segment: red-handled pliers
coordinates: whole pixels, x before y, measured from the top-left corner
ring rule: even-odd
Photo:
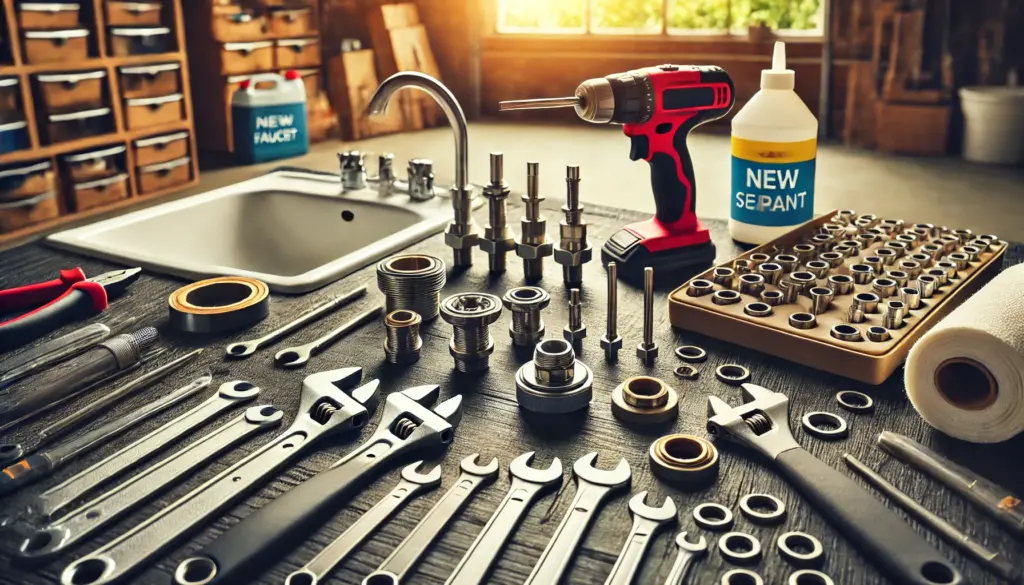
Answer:
[[[58,279],[0,291],[0,314],[8,314],[28,309],[25,313],[0,323],[0,351],[7,351],[21,346],[57,328],[106,309],[110,298],[119,294],[138,279],[142,268],[132,268],[108,272],[89,279],[79,267],[61,271]]]

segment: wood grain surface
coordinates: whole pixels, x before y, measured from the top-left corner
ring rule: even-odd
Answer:
[[[784,585],[793,569],[776,553],[775,538],[785,531],[800,530],[818,536],[828,556],[824,568],[837,585],[875,585],[890,582],[831,525],[769,467],[742,449],[721,445],[721,474],[715,486],[695,493],[683,493],[652,477],[647,452],[654,438],[673,431],[705,435],[707,395],[714,394],[734,405],[740,401],[738,390],[715,380],[714,368],[728,362],[750,368],[753,382],[789,395],[794,436],[808,451],[847,473],[840,456],[852,452],[932,510],[1019,564],[1024,558],[1024,547],[958,496],[873,447],[879,431],[891,430],[924,442],[1018,494],[1024,494],[1023,437],[1000,445],[973,445],[948,438],[924,425],[904,396],[902,368],[880,387],[870,387],[669,326],[665,291],[656,300],[655,337],[662,351],[654,366],[644,368],[634,356],[642,325],[642,292],[622,283],[619,292],[619,327],[625,341],[619,364],[606,364],[599,346],[605,319],[605,277],[598,259],[585,266],[584,321],[589,329],[581,358],[595,371],[594,401],[586,414],[545,422],[525,417],[516,405],[513,375],[527,357],[511,352],[507,313],[490,329],[496,343],[489,370],[479,375],[455,374],[447,347],[451,329],[439,319],[423,327],[423,359],[409,367],[394,367],[383,362],[383,325],[366,326],[313,359],[302,371],[274,369],[271,358],[278,349],[312,340],[383,297],[376,290],[374,266],[305,296],[274,296],[271,317],[250,330],[224,336],[188,336],[167,328],[167,296],[185,282],[147,273],[97,321],[134,316],[161,329],[163,343],[179,354],[190,348],[206,347],[198,362],[216,372],[216,383],[231,379],[249,379],[263,389],[256,403],[272,403],[286,412],[285,426],[297,410],[302,377],[311,373],[346,366],[363,366],[365,380],[380,378],[385,393],[421,384],[441,384],[442,398],[462,393],[466,411],[443,463],[443,486],[413,501],[337,570],[327,583],[357,583],[374,569],[459,475],[458,462],[472,452],[501,459],[502,477],[472,500],[415,571],[412,583],[443,583],[508,489],[507,465],[514,456],[536,450],[540,466],[558,456],[567,472],[561,489],[536,503],[495,566],[491,583],[523,583],[576,493],[570,470],[575,459],[597,450],[599,466],[610,468],[621,456],[632,466],[632,494],[648,489],[652,505],[672,496],[680,511],[680,529],[695,531],[690,509],[702,502],[718,502],[736,510],[736,528],[759,538],[765,557],[755,568],[771,584]],[[267,481],[236,506],[188,534],[155,563],[134,575],[134,584],[166,583],[177,562],[259,507],[337,460],[372,432],[373,424],[359,436],[341,434]],[[0,584],[13,585],[55,584],[67,563],[128,529],[195,486],[270,440],[277,431],[263,434],[197,471],[151,503],[60,559],[37,568],[12,564],[9,553],[0,553]],[[610,411],[610,391],[625,378],[643,373],[663,378],[680,393],[679,420],[656,429],[626,428]],[[605,506],[572,563],[567,583],[603,583],[631,527],[625,492]],[[279,559],[257,582],[261,584],[283,583],[284,576],[303,565],[397,483],[398,465],[290,550],[275,551]],[[93,276],[114,266],[35,244],[0,253],[0,289],[50,279],[59,269],[77,265]],[[313,305],[364,283],[372,290],[365,299],[242,361],[225,361],[222,350],[227,343],[255,338],[304,312]],[[443,294],[465,291],[503,292],[522,283],[522,263],[511,257],[506,275],[488,275],[486,257],[478,251],[468,272],[450,273]],[[64,479],[203,400],[208,391],[60,470],[55,477],[23,491],[37,491]],[[780,527],[758,527],[741,516],[736,506],[740,496],[765,491],[784,500],[789,516]],[[821,410],[839,413],[850,422],[850,438],[831,443],[808,436],[798,427],[801,414]],[[549,260],[542,285],[553,295],[552,306],[544,313],[548,338],[558,337],[567,321],[566,297],[558,265]],[[639,583],[663,583],[675,556],[673,530],[661,534],[647,553]],[[595,249],[621,225],[640,218],[637,213],[590,207],[585,214]],[[697,344],[709,352],[697,381],[677,380],[671,372],[680,363],[672,351],[680,344]],[[200,373],[197,365],[118,405],[108,416],[121,414],[184,384]],[[999,582],[916,523],[914,527],[956,564],[974,585]],[[866,391],[878,402],[875,414],[857,416],[838,409],[834,393],[848,388]],[[690,576],[688,584],[718,584],[719,575],[730,568],[715,548]],[[87,398],[24,426],[5,439],[30,443],[29,434],[80,406]],[[737,252],[722,221],[710,221],[721,261]],[[411,251],[435,254],[450,263],[450,253],[438,235],[412,247]],[[558,202],[547,201],[548,234],[557,234]],[[202,428],[167,452],[181,447],[232,417],[231,413]],[[1006,254],[1006,264],[1020,263],[1024,251],[1018,244]],[[518,229],[518,206],[508,215]],[[188,237],[189,226],[181,226],[181,237]],[[716,534],[703,532],[714,545]]]

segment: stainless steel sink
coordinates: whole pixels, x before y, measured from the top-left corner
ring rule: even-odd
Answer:
[[[343,277],[367,265],[443,230],[452,217],[451,200],[439,196],[427,201],[414,201],[402,193],[383,196],[373,189],[342,192],[339,177],[294,171],[279,171],[226,187],[52,235],[46,240],[54,246],[155,271],[195,279],[226,275],[248,276],[265,281],[273,291],[293,293],[306,292]]]

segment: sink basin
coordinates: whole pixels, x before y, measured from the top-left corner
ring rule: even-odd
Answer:
[[[402,193],[382,197],[375,189],[342,192],[338,176],[298,171],[278,171],[247,181],[49,236],[47,242],[54,246],[155,271],[192,279],[229,275],[248,276],[265,281],[274,292],[301,293],[323,286],[443,230],[453,215],[449,198],[437,197],[427,201],[414,201]],[[479,197],[474,203],[478,206],[484,202]]]

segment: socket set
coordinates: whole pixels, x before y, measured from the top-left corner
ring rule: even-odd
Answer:
[[[881,384],[905,359],[913,343],[944,316],[981,287],[999,270],[1007,244],[992,235],[976,235],[970,231],[856,214],[853,210],[836,210],[803,225],[774,240],[700,274],[670,294],[670,321],[676,327],[687,329],[870,384]]]

